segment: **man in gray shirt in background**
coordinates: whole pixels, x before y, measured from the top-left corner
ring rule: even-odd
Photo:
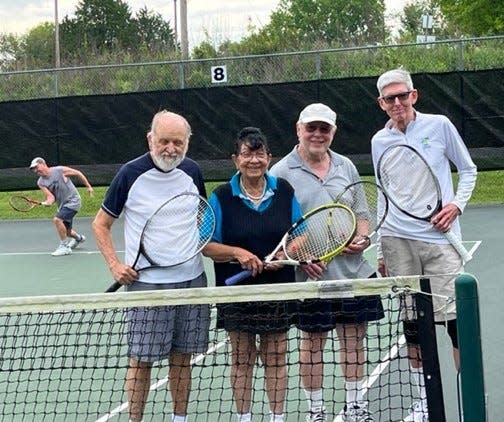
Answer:
[[[81,207],[81,196],[70,178],[75,175],[86,187],[90,197],[94,192],[92,187],[88,180],[81,171],[67,166],[59,166],[49,167],[44,159],[40,157],[35,157],[30,164],[30,170],[39,176],[37,184],[46,197],[42,205],[49,206],[56,202],[57,206],[57,212],[53,219],[60,241],[59,245],[52,253],[53,256],[62,256],[71,254],[73,248],[85,240],[85,236],[78,233],[73,229],[73,219]]]

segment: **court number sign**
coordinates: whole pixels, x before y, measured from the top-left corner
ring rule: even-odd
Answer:
[[[226,65],[221,65],[219,66],[212,66],[211,69],[211,82],[214,83],[222,83],[227,82],[227,70]]]

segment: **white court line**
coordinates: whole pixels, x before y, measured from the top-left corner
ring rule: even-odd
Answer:
[[[49,251],[37,251],[33,252],[8,252],[0,253],[0,256],[32,256],[49,255],[52,253]],[[82,250],[73,250],[71,254],[68,255],[88,255],[101,254],[101,252],[97,250],[88,251]],[[119,253],[124,253],[124,251],[120,250],[116,252]]]
[[[479,241],[474,241],[470,243],[475,243],[474,244],[468,252],[469,252],[472,256],[477,249],[478,249],[482,242],[481,240],[477,240]],[[468,243],[470,242],[465,241],[462,243]]]
[[[404,335],[401,336],[398,341],[397,345],[394,345],[382,360],[383,362],[375,368],[369,377],[365,378],[363,384],[362,389],[364,397],[369,390],[389,365],[390,362],[397,357],[399,351],[405,344],[406,340]],[[472,255],[478,249],[482,242],[481,239],[477,241],[465,241],[462,243],[472,243],[473,245],[468,252]],[[339,413],[334,420],[334,422],[338,422],[343,415],[343,408]]]
[[[369,377],[364,379],[363,386],[363,394],[366,395],[368,391],[389,365],[390,361],[396,358],[400,349],[405,345],[405,338],[402,334],[398,341],[398,344],[393,346],[390,350],[384,357],[382,363],[375,368]],[[124,403],[119,406],[110,412],[96,420],[96,422],[105,422],[116,415],[127,409],[128,403]],[[190,363],[196,363],[202,360],[207,355],[214,352],[225,345],[228,341],[227,339],[220,342],[214,346],[208,349],[206,353],[196,356]],[[0,256],[26,256],[49,255],[47,251],[42,252],[30,252],[8,253],[0,253]],[[462,243],[471,243],[473,244],[468,253],[473,254],[480,246],[483,241],[479,240],[477,241],[465,241]],[[151,386],[150,391],[154,390],[167,383],[168,379],[164,378]],[[97,250],[92,251],[72,251],[76,255],[81,254],[85,255],[100,254],[101,252]],[[333,421],[337,421],[343,414],[343,410],[342,409]],[[124,251],[118,251],[118,253],[124,253]]]
[[[225,346],[229,339],[227,337],[226,339],[209,348],[205,353],[197,355],[191,360],[191,364],[197,363],[204,359],[206,356],[212,353]],[[117,415],[128,408],[128,403],[123,403],[114,409],[110,412],[96,420],[96,422],[106,422],[111,418]],[[150,392],[164,385],[168,382],[168,378],[166,377],[159,380],[155,383],[150,386]]]

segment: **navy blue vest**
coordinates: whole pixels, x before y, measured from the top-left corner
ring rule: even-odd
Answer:
[[[241,198],[232,195],[231,185],[227,183],[218,187],[214,192],[218,197],[222,211],[222,243],[233,246],[238,246],[248,250],[262,259],[275,248],[285,232],[291,227],[292,211],[292,202],[294,191],[290,184],[283,179],[278,178],[277,189],[268,208],[260,212],[252,209],[245,204]],[[277,282],[295,282],[294,270],[293,266],[286,266],[278,271],[264,271],[255,277],[249,277],[239,284],[265,284]],[[225,279],[241,271],[241,266],[237,264],[225,263],[214,263],[217,286],[224,286]]]

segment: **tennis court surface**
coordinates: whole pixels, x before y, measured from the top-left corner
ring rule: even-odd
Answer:
[[[26,303],[14,313],[2,313],[0,384],[1,420],[64,420],[87,421],[110,420],[127,421],[126,396],[124,392],[124,380],[127,366],[124,309],[135,304],[130,295],[88,295],[104,291],[112,281],[102,258],[98,252],[90,228],[90,219],[77,219],[76,227],[87,236],[87,241],[70,256],[56,258],[49,255],[57,243],[51,221],[1,221],[0,263],[4,277],[0,286],[0,298],[23,297]],[[502,219],[504,207],[472,207],[466,210],[462,222],[467,248],[475,250],[473,259],[465,269],[479,279],[481,321],[486,389],[488,396],[488,420],[499,420],[504,408],[504,394],[499,387],[504,365],[497,355],[504,345],[503,332],[497,326],[504,297],[499,281],[501,261],[497,254],[497,243],[504,231]],[[396,301],[383,294],[386,318],[369,327],[366,345],[368,382],[366,396],[376,421],[400,421],[415,394],[409,378]],[[229,345],[223,330],[211,330],[210,352],[194,358],[193,383],[190,407],[190,421],[235,420],[229,377],[230,365]],[[288,371],[289,375],[286,409],[286,421],[304,421],[306,402],[299,377],[298,332],[294,327],[289,333]],[[339,363],[339,343],[335,337],[326,344],[324,359],[326,363],[324,398],[331,421],[337,416],[344,402],[343,380]],[[450,354],[449,340],[442,329],[437,332],[446,421],[458,421],[456,378]],[[162,420],[171,414],[171,405],[166,383],[166,361],[153,369],[153,384],[146,412],[146,420]],[[263,380],[263,367],[258,363],[255,369],[253,407],[254,421],[267,421],[269,410]],[[122,246],[120,221],[114,229],[118,249]],[[66,298],[53,299],[50,295],[73,295],[75,302],[65,305]],[[208,289],[206,298],[211,304],[218,293]],[[265,300],[275,294],[286,294],[277,290],[265,293]],[[40,295],[45,297],[35,302],[27,297]],[[232,300],[251,300],[243,295]]]

